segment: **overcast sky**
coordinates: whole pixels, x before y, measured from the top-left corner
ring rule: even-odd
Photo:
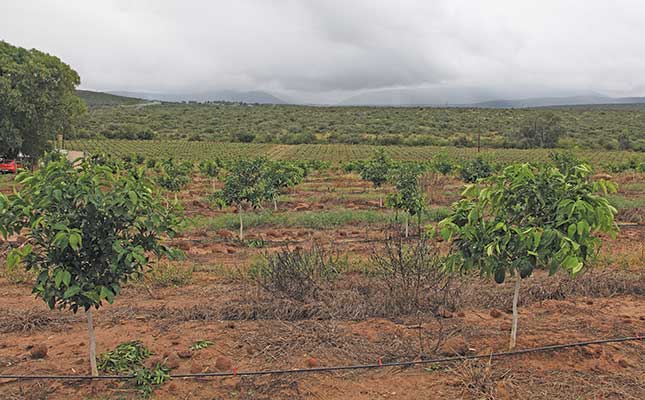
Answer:
[[[426,87],[487,89],[506,96],[523,97],[553,93],[557,95],[593,91],[610,95],[645,95],[645,0],[421,0],[417,1],[387,0],[352,1],[348,0],[237,0],[233,1],[147,0],[49,0],[0,0],[0,39],[22,47],[35,48],[57,55],[80,73],[83,89],[167,92],[189,92],[224,89],[268,91],[300,102],[333,102],[366,90]]]

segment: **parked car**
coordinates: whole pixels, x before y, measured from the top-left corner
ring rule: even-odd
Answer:
[[[16,160],[14,159],[0,159],[0,173],[17,173],[18,170],[23,168],[22,164]]]

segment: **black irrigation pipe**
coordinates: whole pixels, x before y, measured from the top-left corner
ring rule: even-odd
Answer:
[[[477,355],[448,357],[400,362],[382,362],[380,357],[378,363],[298,369],[265,370],[257,371],[238,371],[234,368],[232,372],[194,373],[170,375],[174,379],[182,379],[216,377],[256,376],[267,375],[279,375],[305,373],[313,373],[368,369],[375,369],[389,367],[408,367],[418,365],[444,363],[480,359],[488,359],[539,352],[558,350],[568,348],[581,347],[598,344],[618,343],[630,341],[644,341],[642,333],[635,336],[595,340],[530,348],[520,350],[499,352]],[[81,375],[0,375],[0,379],[29,380],[126,380],[134,378],[134,375],[101,375],[97,376]]]

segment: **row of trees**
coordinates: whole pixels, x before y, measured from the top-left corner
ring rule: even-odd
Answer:
[[[76,166],[55,156],[34,172],[24,172],[17,177],[21,191],[7,196],[0,194],[0,232],[5,238],[14,234],[24,235],[26,239],[7,256],[7,267],[14,268],[21,263],[38,274],[32,291],[52,308],[86,311],[90,340],[90,362],[93,374],[97,375],[92,309],[97,309],[105,302],[112,303],[125,282],[133,276],[143,272],[152,257],[177,256],[176,252],[163,244],[164,240],[173,236],[181,220],[175,203],[164,202],[153,181],[145,173],[143,167],[125,170],[88,159]],[[440,223],[441,231],[453,250],[446,262],[446,269],[457,273],[476,269],[502,283],[508,275],[516,277],[513,305],[513,324],[510,347],[514,347],[517,328],[517,306],[521,279],[528,279],[535,269],[546,268],[553,274],[562,268],[575,277],[597,250],[601,241],[594,235],[597,231],[616,233],[615,210],[603,195],[616,189],[611,183],[591,180],[592,171],[587,165],[579,164],[559,169],[551,166],[522,164],[506,167],[502,172],[467,188],[461,200],[454,204],[452,214]],[[278,182],[275,187],[285,187],[301,180],[303,172],[295,167],[275,164],[262,159],[233,162],[224,179],[224,189],[216,195],[226,204],[258,206],[261,200],[271,199],[270,182]],[[411,166],[398,166],[392,173],[401,184],[393,198],[403,203],[405,198],[415,198],[414,190],[409,194],[403,181],[414,187],[418,170]]]
[[[224,186],[222,190],[213,193],[210,199],[219,206],[233,206],[237,208],[239,219],[239,238],[243,241],[243,213],[245,208],[260,208],[265,201],[273,202],[274,210],[277,210],[277,200],[280,194],[287,188],[299,184],[305,177],[308,170],[295,163],[279,161],[271,161],[264,158],[243,159],[233,162],[224,173],[223,182]]]

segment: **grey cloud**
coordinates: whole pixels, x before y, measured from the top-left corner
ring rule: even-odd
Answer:
[[[161,92],[187,92],[217,90],[264,90],[304,102],[334,102],[364,92],[390,88],[440,88],[442,92],[472,88],[475,92],[518,97],[595,91],[613,95],[645,95],[645,46],[641,43],[645,33],[645,2],[634,0],[603,1],[599,0],[485,1],[451,0],[429,1],[252,0],[224,1],[117,0],[96,2],[75,0],[0,2],[0,39],[25,47],[35,47],[59,56],[81,73],[83,88]]]

